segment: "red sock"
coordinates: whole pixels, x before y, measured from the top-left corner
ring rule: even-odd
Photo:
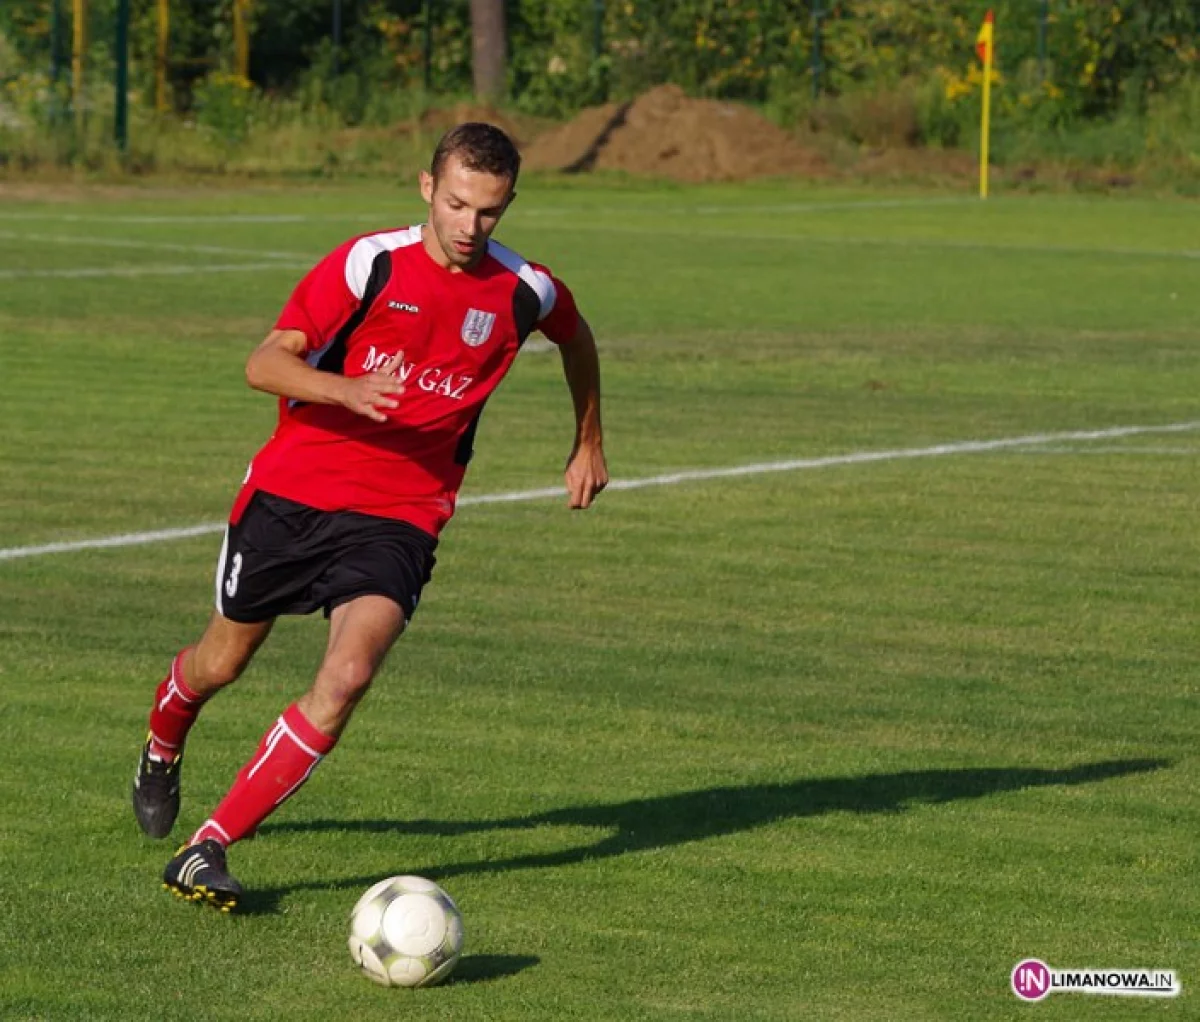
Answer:
[[[260,823],[303,784],[320,761],[336,744],[337,739],[323,734],[306,719],[296,704],[292,704],[264,736],[254,756],[240,771],[232,787],[210,817],[192,837],[190,844],[212,838],[224,845],[229,845],[253,833]]]
[[[157,688],[149,722],[151,755],[166,761],[173,761],[182,751],[186,737],[206,699],[191,690],[183,680],[182,661],[187,649],[175,655],[170,672]]]

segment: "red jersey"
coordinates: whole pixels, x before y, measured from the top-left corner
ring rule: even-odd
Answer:
[[[255,490],[263,490],[326,511],[349,510],[406,521],[435,536],[451,517],[472,450],[475,431],[486,401],[507,373],[527,336],[536,328],[555,344],[569,341],[577,330],[578,314],[571,292],[544,268],[491,240],[480,263],[469,271],[452,272],[434,261],[422,243],[421,225],[353,238],[326,257],[298,285],[276,323],[276,329],[302,331],[307,339],[307,361],[317,369],[353,377],[378,369],[400,350],[405,354],[398,374],[406,389],[383,424],[339,406],[281,400],[277,430],[252,461],[231,517],[235,523]]]

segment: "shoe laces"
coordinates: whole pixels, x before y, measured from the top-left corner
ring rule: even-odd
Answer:
[[[216,867],[222,872],[226,872],[226,859],[225,848],[219,841],[209,838],[200,843],[200,849],[203,856],[209,860],[209,864]]]
[[[143,767],[140,773],[139,784],[168,788],[175,782],[181,758],[177,756],[175,760],[168,762],[153,758],[147,753],[143,759]]]

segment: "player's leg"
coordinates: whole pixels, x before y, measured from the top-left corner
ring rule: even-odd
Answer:
[[[326,654],[311,688],[302,698],[288,707],[262,739],[252,759],[246,763],[221,803],[166,868],[163,881],[180,895],[206,901],[227,910],[237,903],[242,887],[226,870],[224,848],[250,835],[281,804],[296,792],[334,745],[393,643],[404,630],[405,611],[391,598],[365,594],[333,609]]]
[[[340,736],[355,708],[367,691],[385,656],[403,631],[406,619],[403,609],[390,598],[379,595],[364,595],[337,607],[331,613],[329,638],[325,655],[312,687],[296,704],[301,713],[316,729],[335,740]]]
[[[252,833],[267,815],[303,783],[323,757],[332,749],[354,708],[366,690],[388,650],[404,628],[404,612],[392,599],[370,594],[350,601],[332,610],[329,639],[323,661],[310,691],[286,709],[264,736],[253,758],[245,765],[227,796],[193,837],[193,843],[212,837],[227,845]]]
[[[199,641],[176,655],[168,674],[157,690],[150,720],[150,752],[157,759],[169,761],[181,753],[186,736],[204,703],[218,691],[239,678],[271,630],[273,620],[251,623],[234,622],[215,611]]]
[[[143,832],[154,838],[165,837],[171,830],[179,811],[182,756],[187,735],[206,701],[220,689],[236,680],[241,675],[272,627],[272,620],[244,625],[215,612],[199,642],[177,654],[166,677],[156,691],[149,721],[149,733],[141,753],[132,791],[132,800],[135,816]]]
[[[133,793],[134,812],[143,831],[152,837],[165,837],[173,824],[179,809],[179,779],[185,738],[207,699],[240,676],[271,629],[274,618],[285,609],[320,566],[305,573],[303,563],[298,566],[287,545],[292,530],[257,493],[242,508],[237,506],[226,531],[216,566],[215,590],[216,610],[197,644],[178,653],[168,674],[156,691],[150,718],[149,735],[140,758]]]
[[[326,653],[310,690],[279,717],[220,804],[166,869],[163,880],[178,893],[229,909],[237,900],[242,890],[225,866],[225,847],[251,834],[274,809],[298,790],[334,745],[387,653],[412,616],[435,563],[436,538],[404,522],[349,512],[323,512],[274,497],[263,497],[260,511],[287,518],[287,538],[281,537],[274,547],[286,546],[291,553],[286,580],[296,595],[287,604],[271,603],[281,613],[307,613],[323,607],[331,618]],[[243,587],[252,586],[259,575],[262,550],[248,550],[240,566]],[[298,569],[304,567],[305,577],[297,584]]]

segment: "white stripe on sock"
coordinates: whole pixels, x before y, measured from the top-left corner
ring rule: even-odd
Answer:
[[[247,775],[248,780],[252,778],[270,756],[285,732],[282,727],[282,718],[280,718],[272,729],[268,734],[266,747],[263,753],[254,764]]]

